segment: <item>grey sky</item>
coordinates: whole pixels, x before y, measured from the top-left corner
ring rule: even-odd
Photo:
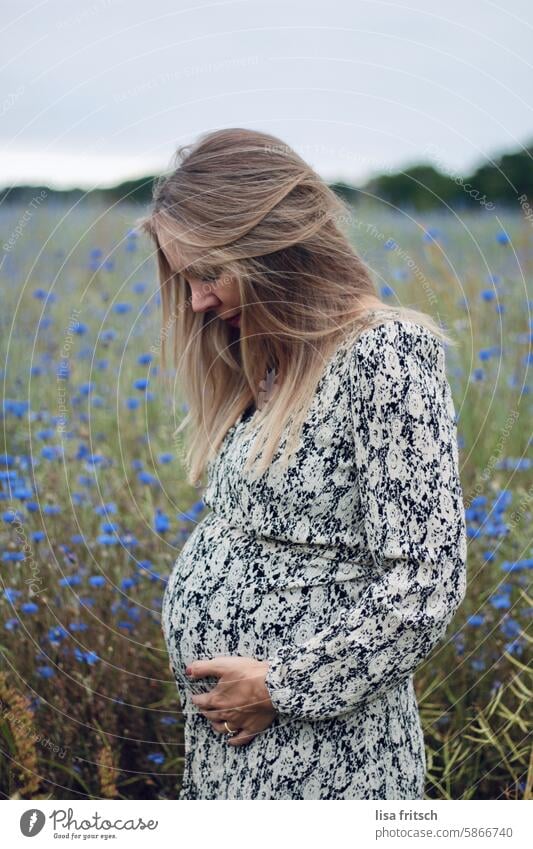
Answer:
[[[447,0],[393,0],[389,2],[358,0],[232,0],[225,2],[182,0],[99,0],[75,3],[64,0],[19,1],[4,5],[2,20],[2,93],[0,97],[0,186],[20,182],[47,182],[59,186],[109,185],[127,178],[166,169],[177,145],[193,140],[202,132],[224,126],[241,126],[269,131],[291,145],[325,177],[361,181],[375,171],[396,170],[424,157],[445,170],[462,172],[499,153],[533,140],[532,68],[533,8],[529,0]]]

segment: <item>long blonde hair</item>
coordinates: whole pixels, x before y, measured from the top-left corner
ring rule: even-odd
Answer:
[[[209,461],[214,459],[227,432],[251,403],[257,406],[252,425],[258,430],[245,467],[249,472],[254,462],[257,476],[268,470],[285,428],[289,427],[282,462],[287,462],[298,441],[300,429],[326,363],[343,341],[382,320],[368,308],[386,308],[388,315],[421,323],[447,344],[455,344],[430,315],[405,307],[389,307],[378,299],[370,273],[341,228],[350,215],[349,208],[299,155],[273,135],[234,127],[205,134],[195,144],[178,147],[172,172],[155,181],[151,213],[136,222],[155,242],[162,306],[162,363],[166,366],[166,339],[170,326],[173,331],[174,367],[188,410],[175,433],[187,432],[186,470],[188,483],[198,485]],[[191,310],[191,291],[186,276],[238,281],[241,309],[240,332],[222,320]],[[265,378],[273,367],[276,374],[276,390],[261,408],[259,401],[264,394]]]

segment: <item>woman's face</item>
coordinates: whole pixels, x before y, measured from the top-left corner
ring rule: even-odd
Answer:
[[[240,312],[241,308],[240,297],[237,280],[229,275],[223,274],[216,278],[202,278],[194,277],[184,274],[191,288],[191,305],[194,312],[211,312],[232,326],[240,327]]]

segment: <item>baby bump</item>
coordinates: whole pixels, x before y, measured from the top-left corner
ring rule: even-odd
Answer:
[[[369,566],[352,561],[341,561],[319,554],[310,546],[284,545],[279,542],[254,536],[221,521],[211,513],[195,530],[180,553],[166,588],[163,606],[163,627],[169,652],[176,666],[183,669],[192,660],[224,654],[235,654],[263,659],[289,640],[298,643],[303,642],[328,625],[341,609],[354,603],[369,579]]]

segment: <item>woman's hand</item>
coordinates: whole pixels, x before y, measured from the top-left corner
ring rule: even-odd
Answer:
[[[269,665],[268,661],[259,661],[252,658],[237,656],[220,656],[213,659],[193,661],[186,669],[187,675],[193,680],[207,676],[215,676],[219,679],[217,684],[209,693],[192,695],[192,701],[209,721],[216,732],[228,734],[224,721],[233,730],[239,730],[238,734],[227,737],[227,744],[235,746],[246,745],[259,733],[267,728],[272,722],[277,712],[272,704],[265,680]]]

